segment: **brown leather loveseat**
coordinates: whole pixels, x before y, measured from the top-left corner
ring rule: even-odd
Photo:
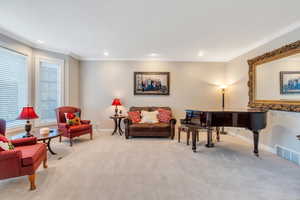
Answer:
[[[124,121],[125,125],[125,135],[127,140],[130,136],[136,137],[134,136],[154,137],[171,137],[172,140],[174,137],[175,131],[176,119],[172,118],[169,123],[161,123],[163,122],[155,123],[132,123],[132,121],[128,118],[127,117]],[[154,111],[160,108],[170,110],[172,109],[168,107],[131,107],[129,111],[143,111],[141,110],[150,111]]]

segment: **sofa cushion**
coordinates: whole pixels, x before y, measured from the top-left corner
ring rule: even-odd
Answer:
[[[172,112],[170,110],[162,109],[158,109],[159,115],[158,113],[158,118],[160,122],[169,123],[170,119],[171,121],[172,116]]]
[[[143,131],[143,130],[147,131],[151,130],[152,131],[161,131],[168,130],[170,128],[170,124],[166,123],[139,123],[137,124],[132,124],[130,127],[131,130],[136,131]]]
[[[152,112],[144,111],[145,110],[141,111],[141,113],[142,119],[140,123],[157,123],[159,122],[157,117],[158,113],[158,111],[154,111]]]
[[[130,111],[132,112],[128,112],[128,118],[131,119],[132,122],[135,123],[139,123],[141,120],[141,115],[139,111]]]
[[[74,113],[65,113],[66,122],[69,126],[80,125],[81,125],[80,112],[76,112]]]
[[[42,156],[45,151],[45,144],[41,143],[36,143],[38,144],[25,146],[20,146],[15,148],[16,150],[20,150],[21,151],[21,155],[22,165],[25,166],[32,165]]]
[[[14,148],[14,147],[11,143],[5,136],[1,135],[0,136],[0,152],[2,151],[13,150]]]
[[[69,132],[71,133],[78,132],[90,129],[91,125],[89,124],[83,124],[79,125],[72,126],[69,128]]]

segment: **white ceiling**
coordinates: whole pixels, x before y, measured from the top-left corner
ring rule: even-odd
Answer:
[[[227,61],[263,43],[299,27],[300,15],[299,9],[300,5],[300,0],[171,0],[47,0],[2,0],[0,4],[0,28],[17,38],[33,45],[48,49],[75,54],[84,60],[93,59],[102,59],[131,60],[152,59],[183,61]],[[44,41],[44,44],[37,44],[38,40]],[[200,50],[204,56],[197,56]],[[104,52],[109,52],[108,56],[104,56]],[[160,54],[151,57],[151,53]]]

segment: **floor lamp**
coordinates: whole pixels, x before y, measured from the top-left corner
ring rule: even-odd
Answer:
[[[221,85],[220,88],[221,88],[222,96],[222,108],[224,111],[225,107],[225,89],[228,87],[225,85]],[[225,133],[224,127],[222,127],[221,134],[225,134],[224,135],[228,133],[226,131]]]

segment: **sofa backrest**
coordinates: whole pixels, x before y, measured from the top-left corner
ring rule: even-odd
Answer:
[[[144,110],[145,111],[151,111],[149,112],[154,111],[160,108],[163,109],[169,110],[171,111],[173,110],[169,107],[156,107],[150,106],[152,107],[130,107],[129,111],[140,111]]]

